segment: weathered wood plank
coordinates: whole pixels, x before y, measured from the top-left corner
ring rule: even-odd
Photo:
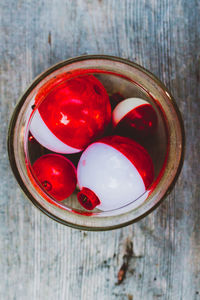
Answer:
[[[200,126],[199,109],[200,8],[197,0],[162,0],[141,1],[131,0],[44,0],[36,2],[29,0],[1,0],[0,5],[0,101],[1,124],[0,131],[0,176],[1,180],[0,191],[0,258],[1,262],[0,275],[0,299],[9,300],[35,300],[98,299],[112,300],[148,299],[195,300],[200,299],[199,271],[200,249],[199,152],[199,130]],[[185,162],[182,172],[175,189],[162,205],[153,213],[138,223],[113,232],[80,232],[55,223],[31,206],[19,189],[10,171],[6,153],[6,139],[8,122],[18,97],[35,76],[51,65],[66,58],[87,53],[98,53],[116,55],[128,58],[142,65],[160,77],[170,89],[176,99],[183,114],[186,129],[187,143]],[[132,256],[128,255],[128,262],[125,276],[119,285],[117,276],[124,262],[127,246],[132,244]]]

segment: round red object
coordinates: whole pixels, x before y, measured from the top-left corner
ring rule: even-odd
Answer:
[[[118,104],[115,108],[113,112],[112,121],[113,119],[113,125],[118,131],[121,135],[121,133],[131,137],[135,137],[144,138],[151,136],[154,134],[157,128],[157,124],[158,122],[156,113],[154,109],[151,104],[144,100],[139,98],[128,98]]]
[[[54,198],[59,201],[63,200],[72,194],[75,189],[77,180],[76,177],[76,170],[73,164],[66,158],[60,155],[56,154],[48,154],[42,156],[35,161],[32,167],[35,175],[37,179],[42,185],[45,190]]]
[[[135,205],[139,204],[146,199],[147,195],[143,198],[141,197],[148,189],[152,183],[154,178],[154,167],[151,158],[146,150],[141,145],[129,138],[115,135],[103,138],[92,144],[83,152],[78,165],[77,172],[78,184],[80,188],[80,192],[78,194],[78,199],[82,206],[90,210],[96,207],[103,211],[115,209],[122,207],[140,198],[140,199]]]
[[[84,75],[66,81],[54,87],[46,96],[38,108],[37,118],[41,118],[47,128],[62,144],[64,143],[67,147],[63,150],[56,149],[55,145],[50,145],[50,136],[48,143],[45,142],[47,133],[43,133],[42,128],[34,128],[38,126],[39,122],[34,123],[31,128],[31,132],[40,143],[51,150],[61,153],[73,153],[81,151],[97,138],[103,134],[105,127],[109,124],[111,117],[111,107],[108,95],[104,87],[98,79],[92,75]],[[53,141],[52,144],[56,144]]]

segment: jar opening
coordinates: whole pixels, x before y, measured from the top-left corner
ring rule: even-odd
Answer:
[[[138,199],[145,201],[144,192],[147,198],[155,187],[164,169],[168,151],[168,140],[167,125],[165,119],[165,115],[156,99],[143,87],[139,84],[120,74],[113,72],[106,72],[102,70],[90,69],[79,69],[72,72],[62,73],[48,80],[38,91],[32,100],[32,113],[27,123],[28,132],[25,144],[27,163],[29,170],[28,174],[32,173],[31,180],[40,181],[32,168],[35,162],[42,156],[55,153],[59,154],[68,159],[77,168],[79,162],[82,154],[89,144],[96,142],[104,136],[120,135],[120,136],[132,139],[142,146],[148,153],[152,159],[154,170],[154,180],[150,182],[140,194],[136,194],[132,193],[132,197],[118,205],[108,206],[102,210],[107,211],[112,211],[135,202],[135,207],[142,205]],[[70,135],[61,135],[57,127],[61,126],[65,129],[71,120],[75,109],[79,109],[82,104],[79,99],[79,94],[85,97],[85,93],[91,93],[91,97],[95,94],[98,101],[104,91],[101,87],[101,84],[105,89],[108,95],[112,113],[119,104],[124,102],[133,98],[143,101],[131,112],[122,117],[118,125],[114,128],[111,119],[107,122],[104,131],[95,136],[87,146],[81,144],[85,132],[80,129],[81,123],[74,129],[79,132],[74,141],[70,136],[71,133],[74,137],[74,132],[67,131]],[[44,179],[43,182],[49,182],[45,185],[42,183],[37,187],[43,189],[42,194],[46,193],[46,199],[50,198],[50,202],[54,202],[63,209],[85,213],[85,209],[90,210],[96,214],[101,213],[101,206],[97,207],[101,199],[93,196],[89,202],[87,196],[83,197],[78,185],[73,193],[60,202],[60,198],[51,193],[52,183]],[[87,80],[91,80],[93,90],[87,90]],[[67,100],[72,90],[72,101],[66,104]],[[94,113],[94,111],[89,112],[84,106],[80,108],[85,110],[84,114]],[[47,123],[45,119],[47,114],[51,115]],[[125,191],[120,197],[128,197]],[[53,119],[58,112],[60,114],[57,119]],[[83,117],[83,122],[88,119]],[[94,168],[94,173],[99,171]],[[59,101],[63,97],[64,101]],[[52,105],[48,104],[52,100]],[[95,191],[90,191],[95,195]],[[83,201],[86,197],[88,201]],[[135,114],[133,118],[131,114]],[[135,184],[133,180],[132,185]]]

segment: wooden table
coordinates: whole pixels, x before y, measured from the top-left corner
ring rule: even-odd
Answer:
[[[200,193],[199,189],[200,175],[199,160],[200,146],[199,141],[200,119],[199,91],[200,33],[200,3],[196,0],[98,0],[43,0],[39,1],[23,0],[1,0],[0,5],[0,111],[1,115],[0,138],[0,176],[1,180],[0,195],[0,299],[7,300],[135,300],[163,299],[178,300],[200,300]],[[6,142],[8,123],[18,98],[35,76],[53,64],[70,57],[85,54],[97,54],[99,53],[120,56],[135,61],[153,72],[166,84],[176,99],[183,116],[187,136],[185,162],[181,174],[175,188],[168,198],[151,214],[136,224],[115,231],[103,232],[84,232],[66,227],[51,220],[33,207],[22,193],[15,180],[10,169],[7,157]],[[118,273],[125,262],[125,270],[121,283],[118,283]]]

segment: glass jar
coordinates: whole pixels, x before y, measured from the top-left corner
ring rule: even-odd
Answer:
[[[184,131],[183,124],[179,110],[173,98],[163,84],[152,74],[139,65],[124,59],[116,57],[103,55],[88,55],[69,59],[59,63],[50,68],[36,78],[20,99],[11,119],[8,136],[8,150],[10,163],[14,174],[19,184],[26,195],[37,208],[53,219],[65,225],[85,230],[106,230],[118,228],[136,222],[156,208],[172,189],[179,174],[183,163],[184,145]],[[148,148],[155,166],[156,174],[154,182],[148,190],[140,197],[120,208],[108,211],[100,211],[96,210],[89,212],[77,205],[75,201],[77,191],[64,202],[58,202],[43,190],[37,179],[32,176],[31,167],[31,159],[29,131],[30,121],[35,110],[34,100],[40,88],[46,83],[60,74],[65,73],[72,77],[73,72],[83,74],[93,74],[103,83],[109,95],[123,94],[124,98],[133,96],[145,99],[154,107],[158,117],[158,132],[156,137],[150,141]]]

